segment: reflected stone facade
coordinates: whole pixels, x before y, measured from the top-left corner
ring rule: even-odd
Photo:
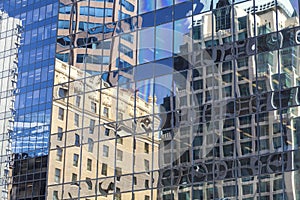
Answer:
[[[1,102],[0,112],[1,156],[0,174],[2,181],[2,199],[43,199],[58,200],[62,199],[173,200],[204,200],[216,199],[263,200],[300,199],[300,150],[300,96],[299,92],[300,80],[300,47],[299,1],[286,0],[123,0],[45,0],[9,1],[0,0],[0,7],[4,13],[0,21],[16,20],[10,29],[17,30],[14,35],[2,28],[0,40],[6,47],[0,52]],[[17,77],[12,93],[6,93],[5,85],[11,77]],[[9,65],[3,58],[11,60]],[[15,54],[9,54],[12,48]]]

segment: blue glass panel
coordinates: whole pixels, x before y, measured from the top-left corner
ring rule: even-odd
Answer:
[[[166,58],[172,56],[172,52],[173,34],[173,25],[172,23],[168,23],[156,27],[156,42],[155,57],[156,61],[158,59]]]
[[[70,14],[71,12],[71,6],[70,5],[66,6],[63,5],[65,4],[60,4],[60,6],[64,6],[65,7],[60,7],[59,9],[59,13],[66,14]]]
[[[183,48],[183,45],[187,43],[191,43],[192,38],[191,37],[188,33],[189,33],[192,25],[192,17],[188,17],[190,18],[186,18],[179,20],[175,21],[174,26],[174,54],[177,54],[181,52]]]
[[[160,76],[166,74],[171,74],[173,71],[173,58],[169,58],[161,60],[155,62],[154,67],[154,76],[157,77],[155,76]]]
[[[139,40],[138,51],[138,64],[139,64],[152,61],[154,60],[154,28],[148,28],[150,29],[146,29],[139,32],[139,37],[138,35]]]
[[[138,81],[151,78],[153,77],[153,70],[154,64],[152,63],[148,63],[146,64],[140,65],[135,67],[134,78],[135,81]]]
[[[192,2],[188,1],[188,2],[183,3],[176,5],[175,4],[174,11],[174,17],[175,21],[177,19],[183,18],[187,16],[190,16],[192,13],[193,6]]]
[[[156,7],[157,9],[172,5],[173,4],[173,0],[156,0]]]
[[[185,2],[190,0],[175,0],[175,4]]]
[[[209,9],[207,8],[210,8],[210,4],[209,1],[204,4],[203,2],[198,1],[194,1],[194,7],[193,5],[194,11],[193,9],[193,14],[198,14]]]
[[[139,17],[139,25],[140,23],[142,27],[141,28],[149,27],[153,27],[154,25],[154,12],[152,12],[144,14]]]
[[[140,14],[143,13],[147,12],[152,11],[155,9],[155,1],[151,0],[150,1],[148,0],[139,0],[139,12]]]
[[[152,79],[145,79],[147,80],[143,80],[136,83],[136,88],[139,92],[138,93],[139,97],[147,101],[148,101],[148,97],[153,96],[153,84],[154,80]]]
[[[161,9],[156,11],[156,24],[160,24],[170,22],[172,19],[172,7],[167,7],[169,8]]]
[[[154,83],[154,95],[155,95],[157,99],[156,103],[158,104],[162,104],[166,98],[170,97],[172,93],[172,87],[173,89],[172,82],[172,76],[170,73],[169,75],[161,76],[157,78],[155,78]]]

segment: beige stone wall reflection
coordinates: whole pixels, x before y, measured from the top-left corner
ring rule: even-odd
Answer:
[[[157,111],[151,96],[146,102],[131,88],[121,88],[111,87],[98,76],[89,76],[76,67],[67,64],[57,59],[55,71],[55,85],[53,94],[54,98],[53,104],[51,134],[51,144],[49,158],[48,189],[48,199],[53,199],[56,195],[58,199],[85,197],[89,199],[95,199],[96,194],[101,199],[113,199],[112,193],[120,193],[115,196],[130,200],[132,188],[142,190],[135,195],[136,199],[144,199],[146,195],[156,197],[156,191],[146,190],[151,187],[153,183],[157,185],[158,173],[152,175],[151,170],[158,169],[158,158],[152,158],[153,153],[158,153],[159,138],[152,133],[153,128],[157,129],[159,125],[159,119],[150,114]],[[86,75],[89,79],[83,79]]]

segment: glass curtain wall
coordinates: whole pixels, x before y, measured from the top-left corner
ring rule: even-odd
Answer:
[[[300,199],[299,186],[299,125],[300,120],[299,73],[300,34],[298,1],[286,0],[113,0],[98,0],[20,1],[0,1],[0,5],[9,16],[21,20],[16,22],[22,29],[18,54],[18,77],[13,130],[8,134],[12,139],[11,147],[13,164],[11,194],[13,199],[31,198],[37,191],[34,184],[40,184],[40,199],[129,199],[147,200],[232,199],[254,200],[263,199]],[[32,182],[28,174],[38,177],[37,170],[40,178]]]

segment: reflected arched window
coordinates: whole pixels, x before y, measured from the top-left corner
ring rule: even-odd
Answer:
[[[216,9],[214,12],[214,13],[216,20],[216,31],[228,29],[230,29],[231,25],[230,20],[231,16],[231,8],[230,4],[228,0],[219,0],[216,6],[217,11]]]

